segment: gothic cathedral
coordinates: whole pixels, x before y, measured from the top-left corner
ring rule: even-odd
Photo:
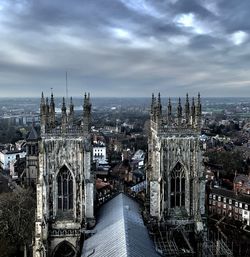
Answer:
[[[91,146],[90,131],[91,109],[90,96],[85,94],[83,109],[83,120],[81,124],[74,124],[74,106],[71,99],[68,112],[64,98],[62,103],[61,122],[56,121],[54,97],[51,94],[50,104],[47,97],[45,101],[43,94],[42,95],[40,107],[41,137],[39,144],[39,167],[37,181],[37,207],[35,237],[34,256],[39,257],[51,257],[67,256],[71,257],[76,256],[79,252],[80,240],[81,232],[89,226],[91,227],[94,223],[94,179],[91,170]]]
[[[157,100],[153,95],[152,99],[150,119],[150,131],[148,148],[148,169],[147,177],[149,189],[150,205],[150,215],[158,221],[171,226],[188,226],[198,232],[203,230],[202,216],[205,212],[205,185],[202,162],[202,157],[199,142],[199,138],[201,127],[201,103],[199,94],[196,104],[193,97],[191,105],[187,94],[184,111],[182,107],[180,97],[176,110],[176,115],[174,115],[170,98],[168,104],[166,114],[163,114],[160,93]]]

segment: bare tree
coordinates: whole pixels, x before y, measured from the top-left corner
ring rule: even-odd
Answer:
[[[34,229],[35,217],[35,208],[36,202],[35,198],[34,193],[29,190],[20,188],[10,193],[4,193],[0,195],[0,257],[19,256],[23,250],[28,244],[30,245],[32,241],[32,237]]]

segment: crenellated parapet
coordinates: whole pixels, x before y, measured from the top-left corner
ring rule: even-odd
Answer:
[[[172,103],[169,97],[166,114],[162,111],[162,107],[160,93],[158,95],[158,100],[152,93],[151,112],[150,111],[151,128],[153,129],[158,133],[165,132],[174,133],[178,133],[182,132],[190,134],[194,134],[201,129],[202,105],[201,107],[200,93],[197,98],[198,99],[192,98],[192,102],[190,105],[189,97],[187,93],[184,106],[183,108],[182,102],[180,97],[177,104],[176,111],[174,114]]]
[[[45,137],[49,135],[50,136],[54,134],[56,135],[61,134],[79,134],[79,133],[87,135],[90,131],[91,125],[91,106],[90,95],[89,93],[84,95],[83,108],[83,121],[81,126],[74,123],[74,106],[72,96],[70,99],[70,103],[68,108],[65,102],[64,96],[62,100],[61,113],[61,117],[60,121],[56,121],[55,103],[53,93],[51,95],[50,102],[48,98],[44,99],[44,94],[42,93],[40,105],[40,115],[41,135]]]
[[[39,152],[38,157],[38,177],[36,185],[37,197],[36,222],[34,241],[33,256],[39,257],[60,256],[67,249],[67,256],[78,256],[80,249],[80,241],[82,232],[91,227],[95,224],[94,211],[94,190],[95,180],[91,167],[91,156],[92,150],[90,129],[91,127],[91,109],[90,94],[84,96],[83,105],[82,123],[78,124],[74,122],[74,105],[71,97],[69,105],[67,105],[65,99],[62,99],[61,112],[60,117],[56,115],[54,97],[52,93],[50,100],[42,94],[40,108],[41,137],[39,139],[38,146]]]
[[[181,225],[192,224],[193,227],[197,225],[201,230],[200,218],[204,213],[204,184],[205,186],[202,161],[202,153],[200,147],[199,134],[200,136],[202,121],[202,109],[200,95],[196,98],[192,97],[191,102],[187,93],[184,101],[178,97],[177,104],[173,106],[170,97],[168,101],[166,108],[162,108],[162,103],[160,93],[157,99],[153,93],[152,97],[150,117],[150,131],[148,139],[148,158],[147,181],[148,184],[147,191],[150,201],[150,215],[159,221],[163,221],[164,223],[172,226]]]

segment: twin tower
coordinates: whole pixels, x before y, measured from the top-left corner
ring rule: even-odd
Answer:
[[[152,93],[151,112],[151,119],[160,126],[164,125],[165,127],[186,128],[195,128],[199,129],[201,125],[201,115],[202,113],[201,108],[201,104],[200,95],[198,92],[198,97],[196,103],[194,96],[192,99],[192,104],[190,104],[188,93],[186,95],[185,105],[183,109],[181,102],[181,98],[179,98],[178,103],[176,110],[176,116],[173,112],[173,109],[170,97],[167,106],[167,111],[166,115],[163,114],[162,107],[160,92],[158,95],[158,100]]]
[[[45,99],[43,93],[42,93],[40,105],[40,124],[42,133],[52,133],[61,129],[62,132],[66,132],[72,128],[76,128],[74,121],[74,106],[73,101],[71,96],[70,100],[69,109],[67,113],[67,108],[65,103],[65,99],[63,96],[61,111],[61,123],[57,122],[55,115],[56,114],[55,110],[55,106],[54,97],[51,93],[50,103],[48,98]],[[91,107],[90,96],[89,92],[87,96],[86,92],[84,96],[83,107],[83,118],[81,126],[84,133],[88,133],[90,131],[91,121]]]
[[[184,108],[182,108],[181,99],[178,101],[175,116],[172,110],[172,105],[170,99],[167,108],[167,113],[163,114],[160,93],[157,100],[153,95],[152,100],[150,118],[150,131],[148,141],[148,162],[147,177],[148,193],[150,200],[150,215],[155,218],[157,222],[163,222],[164,226],[169,226],[167,229],[178,226],[187,227],[187,231],[195,231],[200,232],[203,227],[202,217],[205,213],[205,188],[204,169],[202,163],[202,154],[200,148],[200,142],[199,138],[201,130],[201,118],[202,110],[200,97],[200,93],[195,101],[194,97],[190,106],[188,95],[187,94]]]
[[[95,224],[94,213],[94,176],[91,170],[91,139],[90,135],[91,119],[91,108],[90,95],[84,94],[83,104],[82,123],[77,125],[74,121],[74,106],[71,98],[68,112],[66,107],[65,100],[62,101],[61,115],[61,119],[58,120],[56,116],[54,98],[52,93],[50,101],[42,95],[40,107],[41,133],[39,144],[39,148],[37,184],[37,201],[36,222],[34,252],[33,256],[38,257],[61,257],[65,256],[72,257],[79,255],[80,247],[81,233]]]
[[[42,95],[40,108],[41,128],[41,136],[39,142],[39,165],[37,180],[37,205],[34,256],[39,257],[61,257],[65,256],[72,257],[79,255],[81,234],[95,224],[94,213],[94,176],[91,170],[91,138],[90,134],[91,114],[91,105],[89,93],[84,95],[82,119],[81,124],[74,124],[74,106],[71,98],[68,111],[63,98],[61,112],[61,122],[56,119],[54,98],[52,93],[50,101]],[[202,159],[199,143],[199,139],[201,124],[201,103],[199,94],[196,101],[192,100],[191,106],[187,95],[184,110],[182,107],[180,98],[177,106],[176,116],[173,112],[171,103],[169,99],[166,115],[162,110],[160,93],[158,98],[152,97],[150,117],[150,132],[148,142],[148,159],[147,178],[148,192],[150,199],[150,216],[154,218],[158,224],[162,222],[169,228],[181,226],[186,228],[190,233],[194,230],[200,232],[203,228],[202,216],[204,215],[204,181]]]

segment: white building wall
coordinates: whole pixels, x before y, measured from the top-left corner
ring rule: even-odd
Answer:
[[[22,151],[23,152],[0,152],[0,162],[1,168],[5,170],[9,170],[10,168],[10,163],[16,160],[16,158],[18,154],[20,158],[24,158],[26,156],[26,152]]]
[[[93,149],[93,160],[96,161],[105,161],[107,159],[106,150],[106,146],[94,146]]]
[[[248,226],[250,225],[250,211],[243,209],[242,210],[242,217],[243,221],[246,221]]]

